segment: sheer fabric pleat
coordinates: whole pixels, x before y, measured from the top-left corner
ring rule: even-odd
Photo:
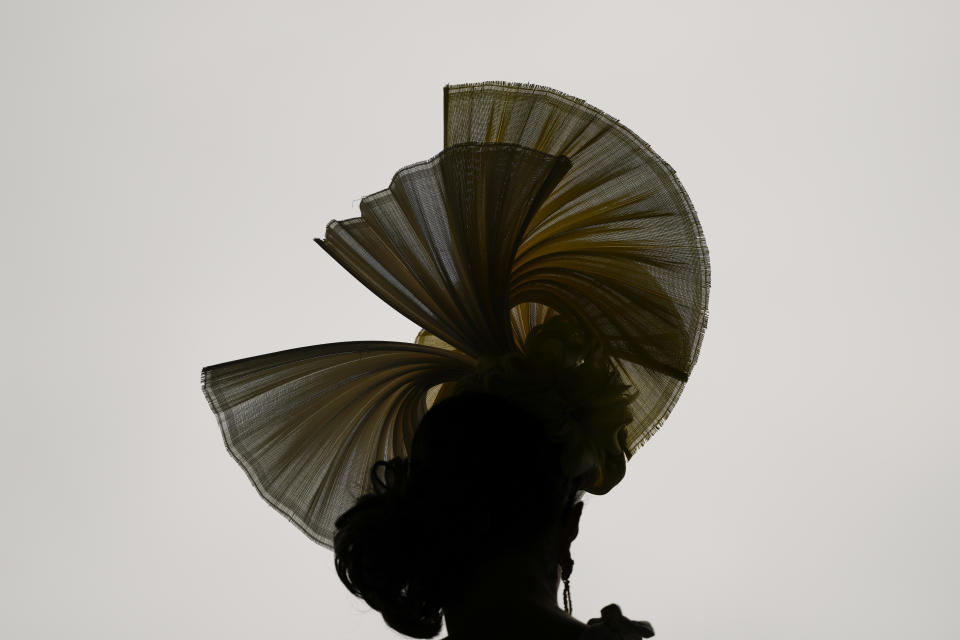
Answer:
[[[454,352],[420,345],[385,342],[346,342],[294,349],[206,367],[202,372],[202,386],[212,410],[217,415],[227,448],[244,469],[262,496],[316,542],[332,547],[335,519],[368,489],[370,467],[378,460],[406,454],[413,430],[425,411],[424,397],[429,388],[443,381],[460,377],[471,371],[472,360]]]
[[[544,304],[557,312],[574,314],[603,338],[626,378],[639,392],[633,405],[634,421],[628,428],[628,445],[633,452],[661,426],[679,396],[697,358],[707,319],[709,264],[706,244],[695,210],[673,169],[636,135],[617,120],[580,99],[548,87],[516,83],[488,82],[447,86],[444,90],[445,147],[466,143],[509,143],[568,158],[572,165],[532,217],[512,265],[511,305]],[[529,317],[523,311],[513,317]]]
[[[423,328],[413,344],[374,342],[331,344],[292,350],[206,367],[202,385],[230,450],[264,497],[321,545],[332,546],[333,522],[369,485],[369,470],[375,461],[405,454],[424,411],[474,369],[478,357],[519,349],[530,330],[556,314],[572,315],[603,340],[623,378],[636,392],[626,443],[631,454],[657,430],[672,409],[696,360],[705,326],[709,278],[707,250],[695,211],[672,169],[641,140],[616,120],[577,98],[537,85],[491,82],[444,87],[444,149],[436,157],[398,170],[387,188],[362,199],[360,218],[331,222],[319,244],[341,265],[388,304]]]
[[[422,327],[468,355],[504,353],[513,347],[508,307],[512,260],[531,216],[570,166],[566,157],[548,155],[516,145],[494,144],[463,144],[446,149],[432,159],[402,169],[394,176],[389,188],[360,200],[361,218],[331,222],[320,245],[382,299]]]

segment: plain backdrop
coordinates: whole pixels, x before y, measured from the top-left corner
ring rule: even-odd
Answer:
[[[418,329],[352,279],[314,243],[330,220],[356,216],[358,199],[386,187],[396,169],[435,155],[441,148],[443,84],[497,80],[543,84],[585,99],[637,132],[676,169],[700,215],[713,262],[710,319],[698,366],[667,425],[632,459],[625,480],[610,495],[588,499],[574,554],[573,612],[584,621],[615,601],[629,618],[650,620],[662,639],[955,638],[960,587],[957,356],[958,6],[950,2],[486,2],[1,1],[0,9],[0,122],[3,378],[0,634],[3,638],[372,639],[398,636],[337,581],[331,552],[314,544],[265,503],[229,455],[199,386],[202,366],[279,350],[340,340],[412,340]]]

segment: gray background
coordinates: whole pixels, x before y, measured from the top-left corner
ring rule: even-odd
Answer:
[[[621,486],[586,505],[572,583],[575,614],[585,620],[613,601],[630,617],[652,621],[660,639],[955,638],[954,607],[960,590],[956,392],[957,328],[957,7],[950,2],[549,2],[194,2],[1,2],[0,7],[0,209],[3,215],[3,504],[0,636],[7,638],[391,638],[396,634],[337,582],[331,552],[316,546],[262,501],[227,451],[200,389],[201,366],[288,348],[352,339],[412,340],[417,329],[356,283],[312,242],[330,219],[356,216],[358,198],[384,188],[395,171],[441,150],[443,84],[495,80],[539,83],[576,95],[625,122],[675,167],[700,214],[714,265],[710,320],[699,364],[666,427],[635,457]]]

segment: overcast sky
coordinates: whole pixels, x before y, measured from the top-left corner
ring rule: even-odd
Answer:
[[[317,546],[264,502],[227,451],[199,386],[202,366],[294,347],[344,340],[413,340],[418,329],[357,283],[314,243],[330,220],[357,216],[358,199],[386,187],[397,168],[434,156],[442,147],[442,86],[496,79],[543,84],[584,99],[631,127],[674,167],[699,213],[712,259],[710,320],[697,367],[666,426],[631,460],[625,480],[609,495],[588,499],[574,553],[573,613],[584,621],[615,601],[629,618],[651,620],[659,638],[735,640],[954,638],[960,579],[959,421],[955,413],[957,338],[958,8],[952,2],[484,2],[16,1],[0,1],[0,211],[3,217],[3,522],[0,552],[0,636],[7,638],[394,639],[381,618],[339,584],[330,550]]]

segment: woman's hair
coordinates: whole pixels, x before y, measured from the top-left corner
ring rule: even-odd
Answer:
[[[400,632],[416,638],[431,638],[441,630],[442,608],[460,599],[477,566],[504,553],[531,551],[553,529],[579,497],[578,480],[564,477],[560,464],[561,447],[548,439],[541,423],[521,408],[497,395],[468,391],[439,402],[425,414],[413,439],[409,457],[377,462],[371,470],[372,492],[364,495],[336,521],[334,544],[337,573],[350,591],[381,612],[388,625]]]

